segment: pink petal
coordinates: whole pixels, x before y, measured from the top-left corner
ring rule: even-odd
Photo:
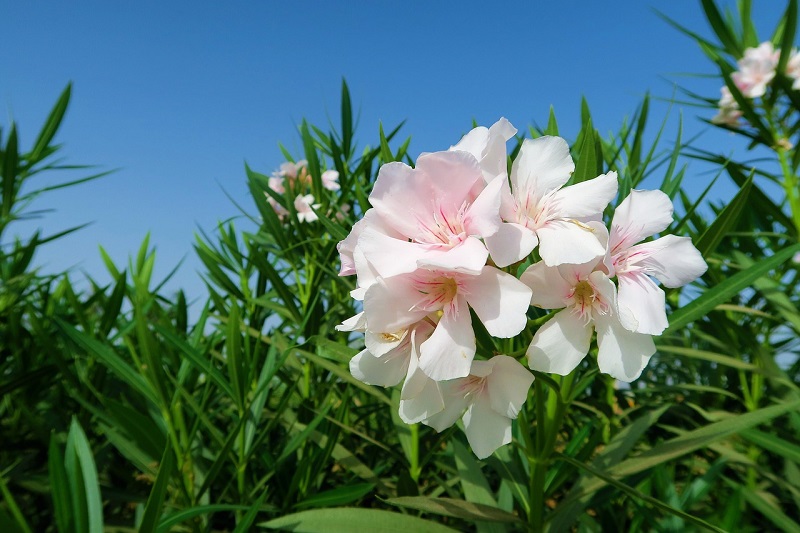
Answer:
[[[489,183],[467,209],[465,216],[464,225],[467,234],[472,235],[479,235],[483,237],[487,237],[497,232],[501,223],[500,210],[502,185],[507,179],[505,174],[498,176]]]
[[[481,272],[486,263],[489,253],[484,244],[477,237],[469,237],[461,243],[451,248],[431,249],[425,250],[421,248],[415,251],[416,267],[431,269],[439,269],[475,275]],[[406,258],[386,257],[389,261],[394,260],[405,263]]]
[[[414,288],[412,280],[405,276],[397,276],[389,279],[379,278],[366,292],[364,300],[364,315],[370,330],[385,332],[392,332],[404,329],[424,318],[426,312],[414,308],[420,300],[420,293]]]

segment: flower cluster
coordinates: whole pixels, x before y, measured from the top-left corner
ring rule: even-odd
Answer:
[[[735,71],[731,76],[732,82],[745,98],[758,98],[764,96],[768,85],[775,77],[781,53],[780,49],[775,49],[771,42],[765,42],[754,48],[747,48],[742,58],[737,61],[739,70]],[[734,126],[738,125],[742,113],[736,101],[727,86],[722,86],[721,91],[721,98],[718,103],[719,109],[718,114],[711,119],[713,123]],[[800,53],[796,50],[792,50],[786,68],[785,74],[793,80],[792,89],[796,90],[800,89]]]
[[[319,220],[314,210],[319,208],[321,204],[315,203],[314,195],[307,193],[311,184],[311,176],[308,171],[306,159],[295,162],[283,162],[279,169],[272,174],[268,181],[268,185],[271,190],[279,195],[287,195],[287,190],[296,195],[293,201],[293,205],[297,213],[297,217],[300,222],[311,222]],[[339,190],[340,186],[338,182],[339,175],[336,170],[325,170],[321,176],[322,184],[325,189],[332,191]],[[269,204],[273,208],[280,219],[284,219],[290,212],[270,195],[265,193]]]
[[[521,409],[534,378],[518,361],[506,355],[495,355],[487,360],[476,359],[475,319],[492,337],[513,338],[527,328],[530,305],[559,311],[536,332],[526,354],[531,369],[567,375],[587,355],[593,330],[597,330],[600,370],[626,382],[637,378],[655,349],[651,336],[660,334],[667,325],[664,293],[649,276],[672,288],[689,282],[706,271],[705,263],[688,238],[669,236],[637,245],[672,222],[672,203],[661,191],[635,191],[618,206],[609,231],[602,221],[602,213],[617,194],[617,176],[614,171],[574,185],[566,185],[575,167],[567,143],[561,138],[548,136],[524,141],[508,175],[506,143],[517,131],[505,118],[488,128],[476,127],[450,150],[420,155],[414,168],[398,161],[382,166],[369,200],[372,206],[339,245],[342,275],[357,275],[357,286],[351,296],[363,302],[363,311],[339,326],[340,331],[364,331],[366,348],[350,361],[351,374],[365,383],[390,387],[403,381],[399,416],[408,423],[423,422],[440,432],[462,418],[469,443],[481,459],[511,440],[511,422]],[[540,257],[518,279],[502,268],[519,265],[533,257]]]

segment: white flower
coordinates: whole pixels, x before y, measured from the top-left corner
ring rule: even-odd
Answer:
[[[617,173],[613,172],[568,187],[564,187],[575,167],[565,140],[559,137],[546,136],[531,140],[526,140],[513,164],[510,178],[511,190],[505,182],[501,207],[501,216],[506,222],[500,225],[499,230],[485,239],[492,258],[498,266],[503,267],[526,258],[538,244],[541,257],[549,265],[584,263],[602,255],[605,251],[586,221],[599,219],[604,209],[617,193]]]
[[[367,348],[356,355],[350,360],[350,371],[355,378],[372,385],[389,386],[397,385],[405,377],[405,381],[401,390],[401,399],[399,409],[400,416],[403,421],[410,424],[419,422],[441,411],[444,407],[442,396],[438,383],[430,378],[420,370],[418,348],[432,333],[434,327],[426,321],[422,321],[406,329],[391,333],[374,333],[367,330],[366,339]]]
[[[774,78],[781,51],[775,50],[771,42],[763,42],[756,48],[747,48],[742,58],[738,61],[739,71],[733,73],[731,78],[745,97],[752,98],[764,96],[767,84]]]
[[[507,175],[507,157],[506,142],[518,132],[506,118],[501,118],[489,128],[481,126],[475,128],[468,133],[455,145],[451,147],[449,151],[465,151],[473,155],[478,161],[487,184],[499,175]]]
[[[617,276],[619,291],[618,302],[623,317],[635,317],[635,323],[623,323],[629,330],[659,336],[668,325],[665,309],[665,294],[649,276],[653,276],[669,288],[680,287],[694,280],[706,271],[707,265],[689,237],[668,235],[647,243],[635,244],[666,229],[672,222],[673,205],[668,196],[660,191],[633,190],[617,207],[612,220],[606,263],[610,276]]]
[[[327,170],[322,173],[321,178],[322,184],[325,189],[333,191],[340,189],[340,185],[337,181],[339,177],[338,171],[334,170]]]
[[[800,53],[798,50],[794,49],[791,54],[786,67],[786,75],[793,79],[792,89],[796,90],[800,89]]]
[[[431,316],[441,315],[432,334],[420,347],[420,367],[430,377],[438,381],[467,376],[476,350],[476,344],[470,312],[470,307],[492,336],[510,338],[520,333],[527,323],[526,313],[531,296],[529,288],[513,276],[491,266],[484,266],[479,275],[422,269],[388,278],[377,277],[364,294],[364,311],[369,328],[378,331],[398,331]]]
[[[731,126],[738,126],[742,113],[738,105],[727,86],[722,86],[721,91],[722,95],[718,103],[719,107],[718,113],[711,120],[712,123],[717,124],[725,124]]]
[[[316,213],[311,209],[319,209],[320,204],[314,204],[314,196],[310,194],[306,195],[299,195],[295,198],[294,205],[297,212],[297,217],[300,222],[312,222],[318,220]]]
[[[588,263],[577,265],[566,264],[551,268],[542,262],[531,265],[520,278],[532,289],[531,305],[548,309],[563,309],[541,327],[536,333],[527,351],[529,366],[535,370],[563,375],[569,374],[588,353],[593,329],[597,330],[598,342],[598,364],[600,371],[623,381],[630,382],[638,377],[656,350],[651,336],[630,331],[622,326],[617,305],[615,286],[605,273],[597,269],[599,265],[599,258]],[[628,316],[625,321],[635,320]]]
[[[468,442],[478,458],[483,459],[489,456],[499,447],[511,441],[511,421],[516,418],[526,398],[530,387],[534,379],[533,375],[514,359],[504,355],[498,355],[487,361],[473,361],[469,375],[465,377],[440,384],[444,398],[444,411],[421,421],[440,432],[449,427],[463,414],[463,421]]]

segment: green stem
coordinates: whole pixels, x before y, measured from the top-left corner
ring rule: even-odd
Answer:
[[[783,185],[789,205],[791,213],[791,217],[794,223],[796,231],[800,234],[800,191],[798,191],[798,182],[797,177],[792,170],[789,161],[786,148],[780,147],[776,149],[783,174]]]
[[[411,438],[410,469],[410,476],[415,483],[418,483],[421,470],[419,463],[419,424],[411,424],[410,426]]]

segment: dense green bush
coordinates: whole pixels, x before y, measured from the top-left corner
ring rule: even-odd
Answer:
[[[800,392],[799,190],[800,91],[793,88],[792,65],[798,2],[790,0],[783,22],[770,40],[778,51],[777,73],[761,95],[753,96],[736,83],[737,62],[760,43],[750,19],[750,1],[726,17],[708,0],[702,2],[718,43],[692,35],[718,68],[731,96],[720,104],[727,114],[711,119],[717,98],[697,97],[712,123],[744,137],[773,163],[722,156],[678,137],[664,150],[660,131],[650,148],[643,143],[650,113],[647,98],[615,134],[600,136],[584,101],[580,127],[572,145],[577,179],[616,170],[620,179],[620,200],[648,178],[676,203],[676,217],[665,233],[691,236],[710,267],[699,281],[684,289],[667,289],[670,326],[657,340],[658,352],[638,380],[624,388],[588,361],[565,377],[537,372],[533,392],[513,426],[514,441],[483,461],[476,460],[461,432],[404,424],[397,415],[400,392],[358,382],[346,367],[363,340],[334,328],[359,310],[349,296],[355,280],[339,276],[337,245],[369,207],[368,198],[381,164],[396,161],[412,162],[398,128],[379,133],[372,145],[357,146],[349,91],[343,83],[339,129],[327,132],[304,122],[299,128],[305,164],[284,167],[299,177],[279,191],[268,174],[245,168],[255,212],[198,237],[194,248],[202,262],[209,297],[196,320],[190,320],[184,294],[167,295],[152,277],[155,258],[146,238],[125,269],[103,256],[114,283],[76,290],[69,272],[45,276],[34,267],[35,250],[74,229],[53,236],[8,239],[9,228],[47,188],[26,192],[37,173],[57,171],[55,136],[70,98],[66,88],[30,151],[20,150],[14,123],[0,135],[0,397],[0,528],[4,531],[247,531],[255,527],[301,531],[541,531],[800,530]],[[689,195],[681,184],[690,171],[681,156],[709,161],[738,186],[736,195],[720,206]],[[478,332],[479,350],[520,356],[547,315],[531,309],[528,328],[520,338],[498,342]],[[528,137],[560,134],[554,113],[544,129],[529,128]],[[309,192],[315,197],[312,217],[292,201]],[[325,187],[325,170],[337,171],[339,190]],[[767,182],[779,183],[786,196],[778,198],[763,191]]]

